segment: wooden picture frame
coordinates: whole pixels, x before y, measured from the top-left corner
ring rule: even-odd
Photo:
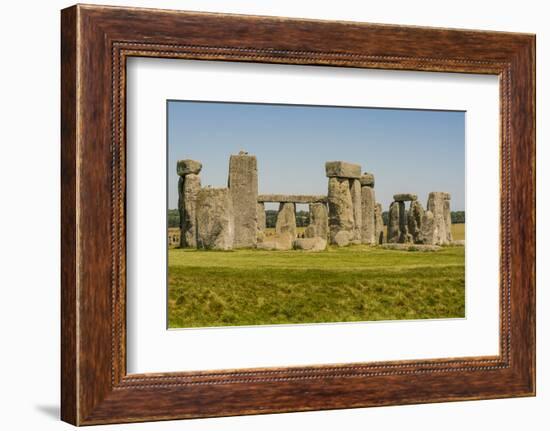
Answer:
[[[77,5],[62,11],[61,41],[62,173],[62,234],[61,417],[66,422],[81,425],[360,407],[525,396],[535,395],[535,35],[524,34],[384,25],[127,8]],[[492,74],[500,76],[501,180],[500,355],[492,357],[475,357],[319,366],[127,375],[125,344],[125,63],[129,56],[135,56],[384,69]]]

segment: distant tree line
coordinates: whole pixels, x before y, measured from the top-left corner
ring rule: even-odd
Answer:
[[[296,219],[297,227],[305,227],[309,225],[309,212],[301,210],[296,212]],[[168,209],[168,227],[179,227],[179,211],[176,209]],[[274,228],[276,224],[276,221],[278,210],[266,210],[266,227],[270,228]],[[465,211],[451,211],[451,222],[454,224],[461,224],[465,223]],[[388,211],[383,211],[382,216],[385,225],[388,225]]]

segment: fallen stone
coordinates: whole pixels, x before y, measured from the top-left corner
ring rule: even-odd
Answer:
[[[234,221],[232,201],[230,191],[226,188],[202,188],[197,195],[196,205],[197,233],[197,247],[202,249],[225,250],[229,250],[233,248],[234,234]]]
[[[300,250],[315,252],[326,250],[327,240],[320,237],[314,237],[312,238],[299,238],[294,241],[294,248]]]
[[[296,238],[296,234],[297,230],[296,225],[295,204],[291,203],[280,203],[279,210],[277,216],[276,225],[275,229],[276,235],[280,235],[286,233],[290,234],[292,239]]]
[[[246,153],[241,151],[238,155],[230,155],[229,167],[228,186],[231,194],[234,211],[235,223],[234,248],[240,248],[253,247],[256,245],[257,227],[257,213],[258,183],[257,161],[255,156]]]
[[[202,163],[198,161],[187,159],[183,160],[179,160],[177,163],[177,174],[180,176],[184,176],[188,174],[199,174],[202,168]]]
[[[397,250],[406,251],[434,252],[442,249],[442,247],[434,245],[414,244],[404,244],[398,243],[396,244],[383,244],[379,247],[385,249]]]
[[[269,240],[257,243],[256,248],[263,250],[276,250],[280,251],[291,250],[293,243],[293,239],[289,233],[282,233],[284,234],[272,236]]]
[[[329,161],[325,163],[326,176],[330,178],[332,177],[354,179],[359,179],[361,176],[361,169],[360,165],[341,161]]]
[[[375,185],[375,179],[373,174],[371,173],[366,173],[366,172],[361,175],[360,180],[361,186],[365,186],[373,188]]]
[[[342,247],[350,245],[350,244],[352,240],[352,234],[351,232],[342,230],[335,234],[335,235],[333,239],[333,244],[338,245],[336,246]]]
[[[401,193],[399,194],[395,194],[393,197],[394,201],[399,202],[413,201],[417,200],[417,195],[415,194],[405,193]]]

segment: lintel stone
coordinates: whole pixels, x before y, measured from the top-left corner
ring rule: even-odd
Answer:
[[[394,201],[398,202],[413,201],[417,200],[418,198],[416,194],[406,193],[402,193],[398,194],[395,194],[393,197]]]
[[[202,163],[198,161],[187,159],[183,160],[179,160],[177,163],[177,175],[182,176],[189,174],[199,174],[202,168]]]
[[[329,161],[325,163],[326,176],[329,177],[348,178],[355,179],[359,179],[361,176],[361,166],[357,164],[350,163],[342,161]]]

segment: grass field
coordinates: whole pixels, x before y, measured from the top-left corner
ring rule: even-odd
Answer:
[[[464,247],[447,247],[437,252],[406,252],[358,245],[342,248],[330,248],[325,252],[239,250],[226,252],[176,249],[169,249],[169,297],[168,304],[169,328],[192,327],[333,322],[463,317],[465,308],[464,285]]]

